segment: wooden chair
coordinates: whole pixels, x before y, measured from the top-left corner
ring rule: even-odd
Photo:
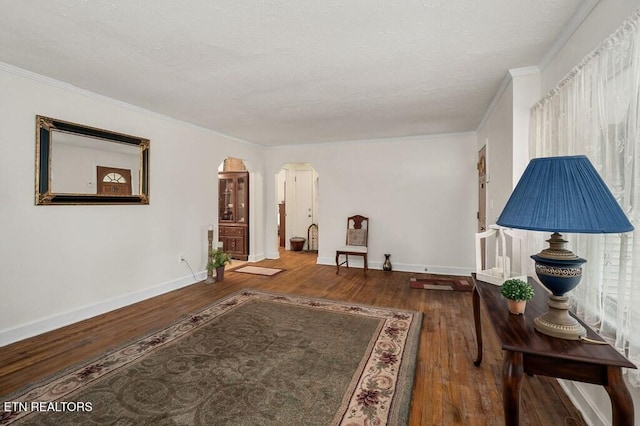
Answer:
[[[348,218],[347,223],[347,228],[346,245],[336,251],[336,265],[337,269],[336,274],[338,274],[341,265],[346,264],[347,268],[349,267],[349,255],[362,256],[364,263],[364,274],[365,278],[368,268],[367,256],[368,250],[368,218],[360,215],[356,215]],[[341,263],[339,262],[341,254],[345,256],[345,260]]]

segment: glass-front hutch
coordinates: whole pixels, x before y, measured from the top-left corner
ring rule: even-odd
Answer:
[[[234,259],[247,260],[249,251],[248,236],[249,236],[248,223],[249,201],[248,191],[249,192],[248,172],[219,172],[218,214],[219,222],[219,239],[223,244],[223,249],[231,255]]]

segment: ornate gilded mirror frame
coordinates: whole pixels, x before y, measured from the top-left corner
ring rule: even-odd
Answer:
[[[149,204],[149,152],[150,140],[37,115],[36,120],[36,130],[35,205],[112,204]],[[101,177],[98,170],[106,170],[105,175]],[[120,174],[120,169],[129,172]]]

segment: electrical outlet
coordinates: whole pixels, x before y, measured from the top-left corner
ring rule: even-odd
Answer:
[[[179,258],[178,262],[181,263],[184,261],[185,261],[184,254],[182,253],[179,254]]]

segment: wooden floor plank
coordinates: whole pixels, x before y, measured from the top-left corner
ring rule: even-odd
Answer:
[[[90,358],[168,324],[242,288],[249,288],[421,311],[424,315],[410,413],[410,425],[503,425],[501,377],[502,353],[490,325],[483,316],[484,342],[484,360],[480,368],[473,365],[476,351],[471,299],[471,293],[465,292],[410,289],[408,280],[421,274],[371,270],[363,277],[362,270],[341,268],[339,276],[335,274],[335,267],[316,265],[316,254],[305,252],[282,252],[280,259],[259,261],[256,266],[285,269],[273,277],[227,272],[223,282],[212,284],[199,283],[47,333],[0,348],[0,402],[3,396],[69,366]],[[583,421],[555,380],[542,377],[525,377],[522,389],[522,425],[585,425]]]

